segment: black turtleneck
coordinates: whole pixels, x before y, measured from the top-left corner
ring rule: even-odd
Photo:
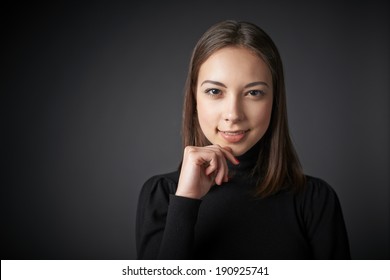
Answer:
[[[232,179],[220,186],[215,185],[201,200],[175,196],[179,176],[179,172],[154,176],[145,183],[140,193],[137,212],[136,231],[137,254],[139,259],[349,259],[350,255],[347,235],[339,200],[334,190],[323,180],[308,176],[305,190],[298,194],[285,189],[274,195],[264,199],[259,199],[253,195],[257,180],[250,175],[258,155],[257,144],[251,150],[239,157],[240,165],[229,164],[229,170],[232,174]]]

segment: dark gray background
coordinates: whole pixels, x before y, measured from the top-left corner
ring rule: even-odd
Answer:
[[[1,205],[2,259],[132,259],[136,257],[134,228],[137,197],[143,182],[152,175],[175,170],[180,160],[182,151],[180,133],[183,90],[190,54],[198,38],[211,24],[224,19],[252,20],[268,32],[279,48],[285,65],[290,129],[306,173],[325,179],[335,188],[341,201],[350,238],[352,257],[356,259],[389,259],[389,199],[389,61],[389,8],[385,1],[305,1],[183,1],[176,3],[167,1],[99,2],[88,4],[38,4],[16,4],[2,8],[2,45],[1,111],[2,115],[1,143],[3,167],[1,171]]]

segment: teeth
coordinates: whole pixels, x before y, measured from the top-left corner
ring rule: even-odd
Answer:
[[[245,133],[245,131],[241,131],[233,132],[224,131],[223,133],[227,135],[237,135]]]

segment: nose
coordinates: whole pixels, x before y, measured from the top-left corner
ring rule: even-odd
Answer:
[[[244,119],[244,113],[242,101],[236,96],[232,96],[228,98],[226,98],[226,102],[224,110],[224,114],[223,117],[226,122],[236,123]]]

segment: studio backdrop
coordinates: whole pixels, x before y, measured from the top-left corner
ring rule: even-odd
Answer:
[[[294,143],[306,173],[326,180],[339,195],[349,235],[353,259],[389,259],[390,218],[389,207],[389,106],[389,7],[386,1],[203,1],[95,1],[87,5],[80,2],[9,4],[2,9],[3,40],[1,91],[1,147],[2,151],[1,188],[2,259],[136,259],[135,240],[135,218],[138,195],[144,182],[153,175],[173,171],[178,167],[183,151],[180,133],[184,85],[191,51],[200,35],[212,24],[227,19],[251,21],[261,27],[272,37],[279,49],[284,63],[287,92],[289,123]]]

